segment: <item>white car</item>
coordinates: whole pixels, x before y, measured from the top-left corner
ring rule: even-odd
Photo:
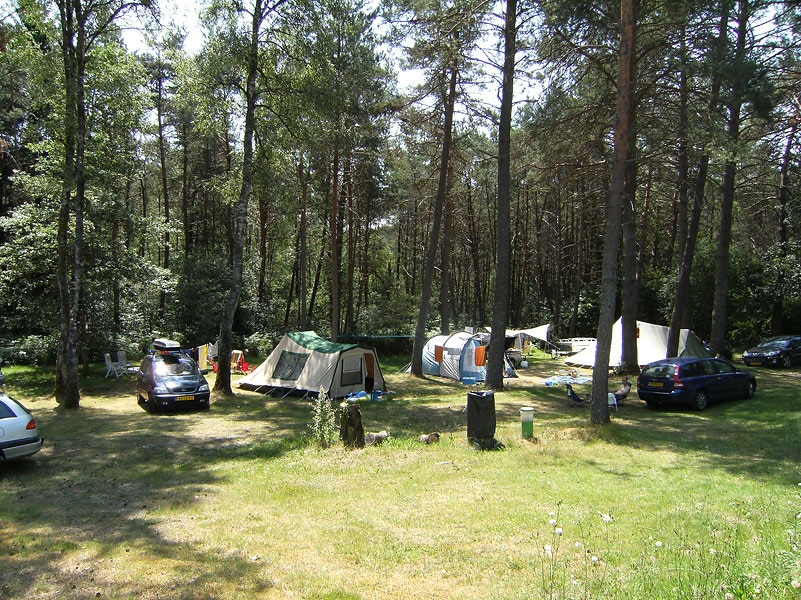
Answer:
[[[18,401],[4,392],[0,392],[0,462],[15,460],[30,456],[40,451],[44,442],[43,438],[39,436],[36,420],[28,409]]]

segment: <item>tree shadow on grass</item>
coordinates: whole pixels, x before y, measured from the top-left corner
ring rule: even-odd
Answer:
[[[633,392],[617,411],[610,407],[611,423],[603,426],[590,425],[590,407],[573,408],[568,405],[563,386],[555,388],[528,387],[537,406],[537,418],[561,427],[588,426],[593,436],[612,444],[649,450],[691,454],[712,469],[724,469],[730,472],[780,484],[798,477],[798,465],[801,461],[801,395],[797,388],[798,372],[761,369],[756,371],[758,386],[755,398],[731,400],[712,404],[702,413],[689,406],[650,408]]]
[[[206,597],[201,590],[215,590],[220,582],[238,580],[241,591],[257,593],[274,585],[262,564],[239,552],[224,554],[199,549],[189,532],[187,544],[164,535],[160,528],[160,516],[202,501],[209,490],[228,482],[213,466],[221,462],[275,458],[299,446],[298,435],[273,436],[272,430],[249,427],[250,434],[229,424],[234,407],[218,407],[218,411],[148,415],[139,408],[132,397],[130,403],[84,397],[84,406],[76,411],[49,411],[33,406],[46,440],[44,450],[30,459],[0,466],[0,597],[136,597],[183,598],[222,597],[212,591]],[[139,553],[136,564],[154,565],[153,577],[129,573],[119,551]],[[109,579],[112,563],[123,577]],[[189,583],[196,592],[187,597],[184,584]],[[254,409],[254,424],[262,414]],[[205,421],[210,427],[197,429]]]

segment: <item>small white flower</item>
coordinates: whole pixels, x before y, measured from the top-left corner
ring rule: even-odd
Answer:
[[[656,541],[655,546],[658,548],[662,548],[663,546],[663,542],[661,541]]]
[[[549,557],[552,556],[552,549],[551,545],[545,545],[544,549],[547,556],[548,555]]]
[[[728,592],[724,595],[724,599],[727,600],[734,600],[735,597],[733,593],[729,592]]]
[[[549,523],[551,526],[555,526],[557,523],[556,519],[550,519]]]
[[[563,530],[561,527],[557,527],[555,530],[555,534],[560,536],[563,534]]]
[[[714,548],[710,548],[709,551],[711,555],[713,555],[717,554],[717,550]]]
[[[612,517],[611,514],[607,513],[600,513],[601,516],[604,521],[604,522],[608,523],[612,521]]]
[[[578,549],[582,548],[582,543],[580,541],[576,541],[578,542],[575,542],[575,547]]]
[[[597,556],[592,556],[591,561],[594,563],[598,563],[600,560],[601,559]]]

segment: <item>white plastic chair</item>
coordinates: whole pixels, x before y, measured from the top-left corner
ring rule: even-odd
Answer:
[[[117,352],[117,367],[125,373],[131,373],[136,372],[137,368],[134,364],[127,361],[126,353],[121,350]]]
[[[107,370],[104,377],[107,378],[110,374],[114,374],[115,378],[119,378],[119,374],[117,369],[119,368],[118,363],[112,361],[109,353],[104,353],[104,359]]]
[[[617,398],[615,394],[609,391],[608,396],[608,406],[610,407],[614,406],[614,407],[617,413],[618,411],[618,402]]]

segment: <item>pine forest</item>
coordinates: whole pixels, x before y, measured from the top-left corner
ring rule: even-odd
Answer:
[[[486,2],[475,0],[213,0],[197,6],[197,23],[188,28],[174,5],[148,0],[3,0],[0,8],[0,356],[18,362],[58,364],[57,393],[76,403],[78,372],[113,347],[141,353],[155,337],[172,337],[189,346],[214,341],[262,355],[286,331],[313,330],[334,341],[369,336],[405,339],[471,327],[527,328],[550,322],[557,337],[596,336],[599,325],[623,316],[693,330],[720,354],[743,348],[768,334],[801,333],[801,229],[801,135],[801,7],[797,2],[764,0],[561,0]]]

